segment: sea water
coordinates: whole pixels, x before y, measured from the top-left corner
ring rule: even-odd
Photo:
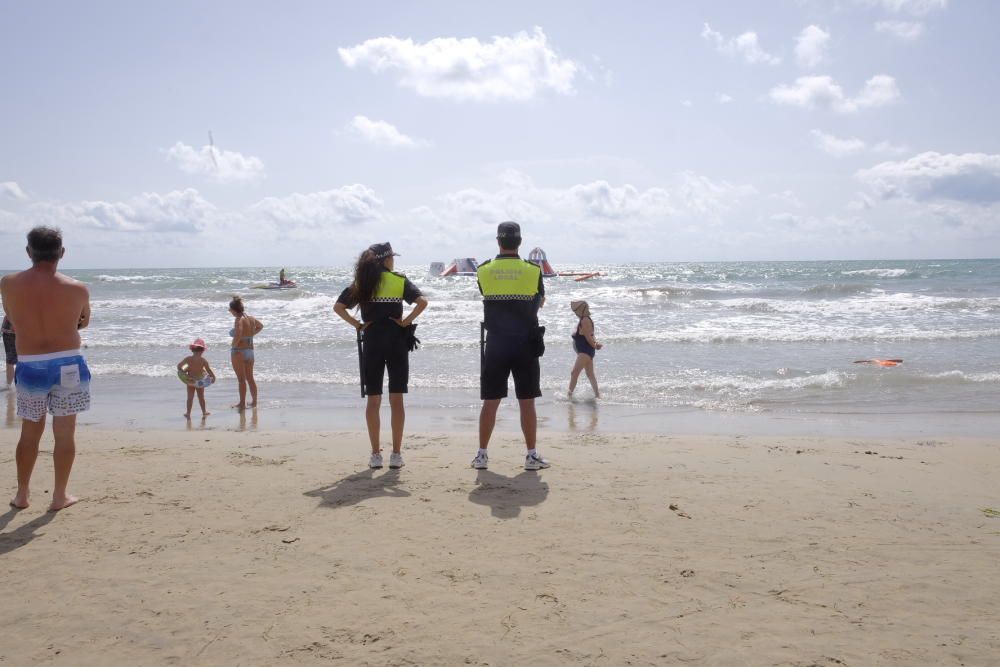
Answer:
[[[589,301],[598,339],[605,346],[595,357],[605,414],[644,415],[648,430],[660,430],[656,415],[770,415],[778,418],[865,415],[893,416],[896,423],[936,416],[958,421],[997,414],[1000,396],[1000,260],[681,263],[559,265],[558,270],[603,274],[578,283],[571,277],[546,278],[546,302],[538,317],[546,329],[546,353],[542,360],[543,403],[561,415],[577,405],[566,398],[566,382],[575,357],[570,338],[577,321],[568,304],[579,299]],[[261,385],[262,407],[282,408],[282,427],[296,424],[295,409],[356,411],[361,406],[355,331],[332,312],[337,296],[351,281],[350,267],[292,268],[288,273],[300,286],[292,290],[256,290],[251,286],[276,280],[277,268],[252,268],[68,271],[90,286],[93,316],[83,340],[94,377],[95,404],[112,395],[120,413],[152,411],[162,402],[181,403],[183,391],[174,369],[195,337],[208,341],[208,357],[223,382],[207,392],[216,407],[235,398],[229,356],[229,299],[237,293],[265,327],[255,340],[257,381]],[[425,294],[431,305],[417,321],[421,348],[411,356],[409,407],[455,414],[458,426],[474,421],[478,401],[480,296],[474,277],[431,277],[425,266],[398,266]],[[903,364],[889,368],[852,362],[872,358],[903,358]],[[581,377],[577,398],[591,395],[585,376]]]

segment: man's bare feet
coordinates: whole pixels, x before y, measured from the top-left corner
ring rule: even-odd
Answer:
[[[235,404],[231,406],[229,406],[233,409],[235,409],[239,411],[244,411],[246,408],[246,406],[241,404]]]
[[[19,493],[9,502],[10,506],[16,509],[20,510],[28,508],[30,505],[27,492],[23,494]]]
[[[186,419],[190,420],[191,416],[190,413],[186,413],[182,416]]]
[[[56,512],[76,504],[79,500],[78,498],[70,495],[68,495],[60,501],[53,500],[52,504],[50,506],[48,511],[52,512]]]
[[[203,419],[212,413],[210,412],[203,412],[203,416],[202,414]]]

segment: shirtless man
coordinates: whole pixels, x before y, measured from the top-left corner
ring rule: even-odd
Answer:
[[[85,285],[57,272],[57,265],[64,253],[61,231],[46,227],[36,227],[27,234],[27,253],[32,262],[32,268],[0,278],[0,293],[4,308],[17,330],[16,345],[18,356],[16,372],[17,415],[22,418],[22,429],[16,452],[18,490],[10,504],[19,510],[29,507],[29,483],[45,426],[46,412],[53,416],[55,482],[49,511],[58,511],[76,503],[78,499],[66,492],[75,453],[76,414],[90,409],[90,372],[80,352],[81,339],[78,330],[88,326],[90,318],[89,294]]]

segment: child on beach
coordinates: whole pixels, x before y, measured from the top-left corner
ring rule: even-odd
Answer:
[[[202,355],[208,347],[203,340],[198,337],[189,347],[192,353],[177,364],[179,374],[186,385],[187,393],[187,409],[184,417],[190,420],[194,396],[197,394],[199,403],[204,417],[210,414],[206,409],[204,393],[205,386],[214,382],[216,377],[207,360]]]

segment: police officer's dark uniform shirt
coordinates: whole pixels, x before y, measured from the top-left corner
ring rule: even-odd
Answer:
[[[533,335],[538,326],[537,314],[544,294],[544,287],[541,272],[539,274],[537,292],[532,298],[524,300],[484,300],[484,321],[488,334],[509,336],[526,337]],[[493,260],[489,260],[479,266],[484,266],[492,261],[524,261],[517,255],[497,255]],[[482,285],[477,281],[479,289],[483,294]]]
[[[362,359],[363,384],[367,395],[381,395],[383,391],[383,380],[386,369],[389,376],[388,389],[390,393],[407,393],[409,369],[408,362],[409,345],[407,330],[399,327],[392,319],[401,319],[403,315],[403,300],[411,304],[422,295],[419,289],[403,276],[386,270],[382,275],[373,300],[360,304],[362,321],[372,324],[364,330],[363,339],[364,351]],[[349,286],[339,296],[338,301],[351,309],[358,304]]]
[[[381,301],[376,300],[360,304],[361,316],[362,321],[375,323],[381,321],[387,321],[393,319],[401,319],[403,315],[403,308],[402,301]],[[411,305],[422,295],[419,289],[409,279],[404,277],[404,284],[402,300]],[[338,302],[343,304],[349,308],[353,308],[359,304],[351,293],[353,285],[344,289],[338,298]]]

